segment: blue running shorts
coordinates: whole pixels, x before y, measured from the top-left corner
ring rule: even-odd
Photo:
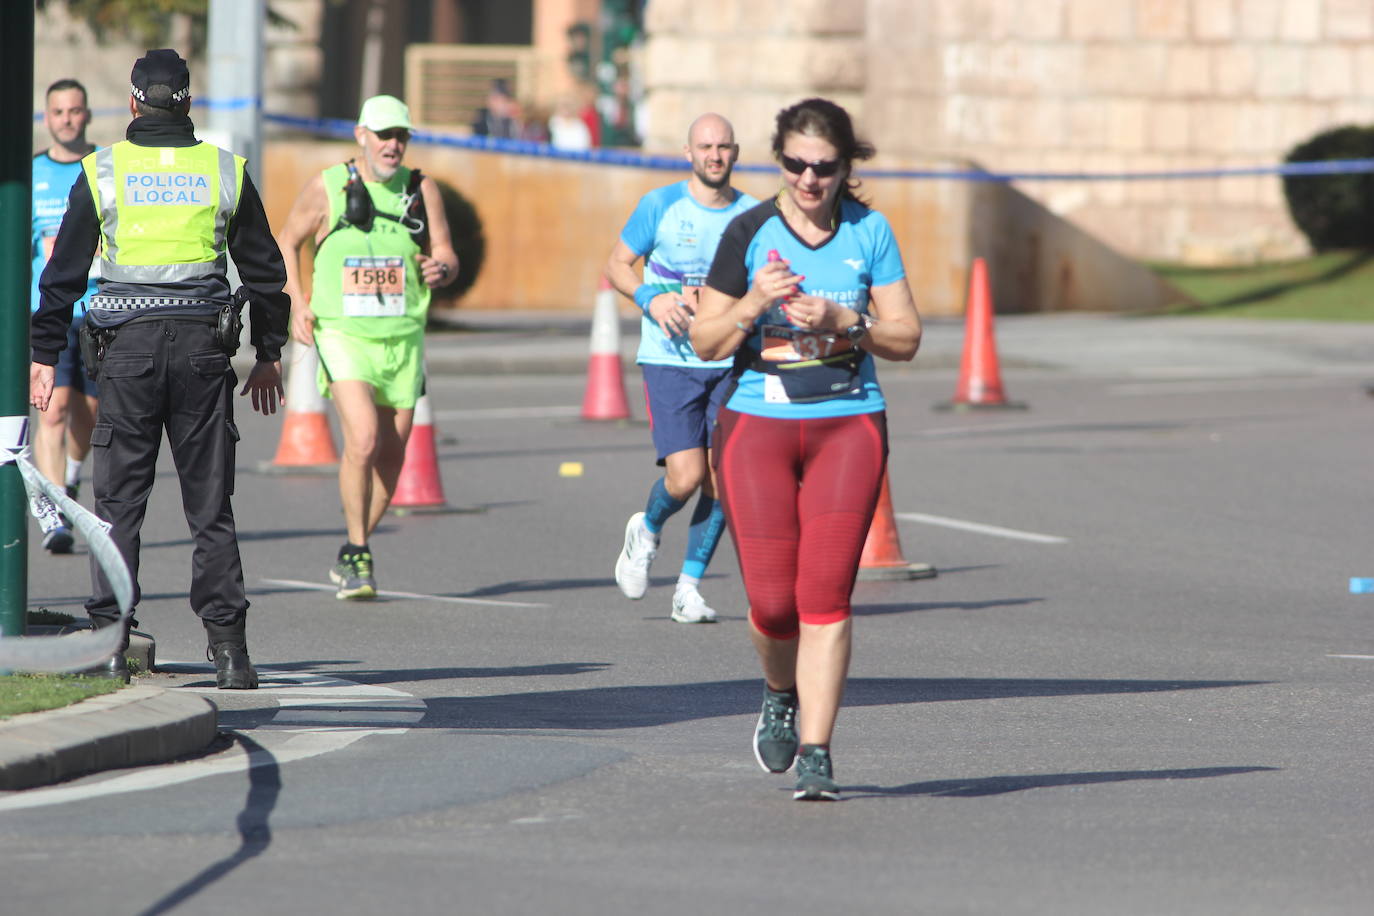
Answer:
[[[726,391],[731,368],[693,368],[645,364],[641,366],[652,437],[658,455],[657,464],[663,465],[668,454],[687,449],[710,447],[712,427]]]

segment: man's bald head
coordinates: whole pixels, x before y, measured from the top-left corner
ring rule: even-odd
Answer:
[[[733,127],[729,121],[721,115],[713,113],[706,113],[699,116],[690,124],[686,142],[690,148],[694,143],[700,130],[707,130],[713,133],[721,133],[728,138],[729,143],[734,144],[734,134]]]
[[[739,149],[735,141],[733,128],[729,121],[717,114],[705,113],[696,118],[689,127],[686,154],[693,171],[693,180],[714,191],[729,187],[733,166],[738,157]]]

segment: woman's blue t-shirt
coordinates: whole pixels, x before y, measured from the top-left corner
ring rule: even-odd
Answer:
[[[903,280],[906,272],[895,239],[885,216],[848,197],[841,199],[835,232],[826,242],[814,247],[801,240],[786,224],[774,200],[766,201],[736,217],[723,233],[706,284],[735,299],[742,298],[749,290],[754,274],[767,263],[770,251],[776,250],[796,274],[803,276],[802,293],[825,298],[865,315],[869,311],[869,289]],[[885,401],[877,380],[873,357],[867,356],[860,362],[858,391],[825,400],[798,403],[784,400],[776,376],[745,368],[726,407],[742,413],[785,419],[849,416],[885,410]],[[765,348],[763,329],[768,326],[791,327],[778,301],[760,317],[743,344],[757,354]]]

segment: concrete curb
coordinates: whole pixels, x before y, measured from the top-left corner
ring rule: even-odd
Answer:
[[[217,708],[207,699],[197,694],[172,692],[153,686],[131,686],[113,693],[94,697],[61,709],[24,714],[0,722],[0,790],[14,790],[49,784],[94,771],[164,762],[205,748],[217,736]]]

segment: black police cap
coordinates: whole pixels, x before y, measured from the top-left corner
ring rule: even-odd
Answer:
[[[131,92],[138,101],[154,107],[171,109],[189,97],[190,74],[186,63],[174,49],[147,50],[146,55],[135,62],[131,75]]]

